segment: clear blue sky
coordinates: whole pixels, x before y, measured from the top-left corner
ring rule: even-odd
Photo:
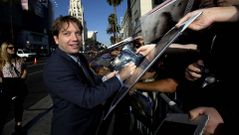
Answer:
[[[108,5],[107,0],[82,0],[82,4],[83,4],[85,18],[87,25],[88,30],[91,31],[98,31],[97,37],[99,42],[109,45],[110,43],[109,37],[111,36],[106,33],[106,30],[108,26],[108,17],[112,12],[113,14],[113,7]],[[58,7],[54,7],[54,18],[55,18],[60,15],[66,15],[68,14],[69,2],[71,0],[55,0],[58,5]],[[120,18],[124,16],[124,12],[126,11],[127,5],[127,0],[123,0],[123,1],[117,8],[117,13],[118,21],[120,21]]]

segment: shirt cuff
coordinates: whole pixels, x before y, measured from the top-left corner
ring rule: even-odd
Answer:
[[[105,76],[102,77],[102,82],[104,82],[108,80],[109,79]]]
[[[120,77],[118,73],[117,72],[116,77],[119,81],[121,86],[123,86],[123,82]],[[108,80],[109,79],[105,76],[102,77],[102,82],[104,82]]]

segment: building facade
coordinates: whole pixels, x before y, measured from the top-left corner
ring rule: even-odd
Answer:
[[[121,32],[123,34],[121,34],[123,38],[124,39],[130,36],[136,36],[141,35],[141,31],[140,18],[142,16],[152,9],[154,5],[154,1],[150,0],[127,0],[127,10],[124,17],[123,22],[121,26],[121,28],[123,28]]]
[[[9,0],[5,1],[0,1],[0,39],[1,43],[5,41],[10,41],[14,43],[17,48],[19,48],[28,49],[37,53],[37,54],[48,53],[49,53],[49,47],[50,49],[49,40],[49,31],[52,20],[52,6],[50,1],[48,0]]]

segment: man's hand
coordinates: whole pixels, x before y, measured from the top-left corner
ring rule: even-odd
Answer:
[[[190,81],[195,81],[201,78],[202,76],[202,69],[204,66],[204,64],[202,60],[198,60],[198,61],[192,64],[191,64],[186,68],[185,73],[185,78]]]
[[[117,76],[115,75],[119,72],[116,71],[112,71],[114,72],[111,72],[104,76],[102,80],[105,81],[115,76]]]
[[[149,52],[153,51],[154,47],[155,49],[156,44],[150,44],[142,46],[136,50],[136,53],[139,53],[143,55],[143,56],[147,56],[145,55],[149,54]]]
[[[203,12],[195,21],[190,24],[188,28],[192,29],[193,30],[201,30],[206,28],[210,26],[212,23],[217,22],[233,22],[238,21],[239,18],[238,11],[235,6],[229,6],[227,7],[216,7],[201,9],[193,11],[187,14],[182,18],[179,21],[176,25],[176,27],[180,27],[184,22],[193,16],[202,11]]]
[[[176,25],[178,27],[180,27],[182,24],[193,16],[203,11],[203,12],[195,21],[190,24],[188,28],[192,29],[193,30],[201,30],[206,28],[212,24],[213,22],[213,17],[210,16],[211,13],[207,13],[211,11],[209,9],[209,11],[206,9],[202,9],[204,10],[198,10],[191,12],[187,14],[182,18],[179,21]]]
[[[120,80],[121,79],[123,81],[130,77],[132,75],[136,68],[136,65],[132,62],[128,63],[119,71]]]

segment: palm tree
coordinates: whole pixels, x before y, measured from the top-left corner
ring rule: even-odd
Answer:
[[[119,32],[120,27],[117,23],[117,19],[115,15],[116,14],[110,14],[108,18],[108,26],[107,30],[106,30],[108,34],[112,34],[113,32],[114,36],[111,37],[111,42],[112,44],[117,43],[114,41],[117,41],[117,37],[115,37],[115,33]]]
[[[124,0],[107,0],[107,2],[109,5],[114,7],[115,20],[116,24],[115,22],[116,25],[113,26],[116,28],[112,29],[116,31],[113,32],[114,36],[114,41],[115,39],[114,44],[116,42],[117,36],[116,38],[117,34],[116,33],[118,32],[117,27],[118,22],[117,24],[117,17],[116,8],[119,4],[120,6],[120,3]]]

